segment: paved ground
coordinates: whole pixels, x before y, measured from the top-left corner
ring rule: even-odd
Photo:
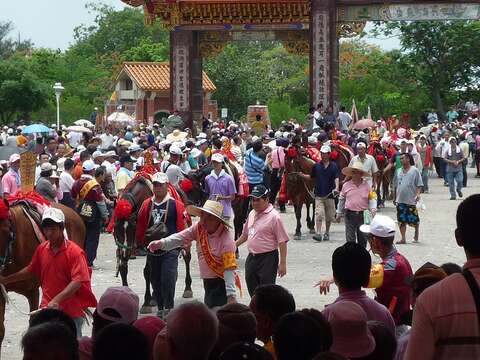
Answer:
[[[412,245],[413,232],[408,229],[407,238],[410,243],[406,245],[399,245],[399,250],[409,259],[414,270],[427,261],[433,262],[440,265],[445,262],[454,262],[462,265],[465,259],[462,249],[457,246],[454,239],[455,213],[460,200],[450,202],[447,188],[443,187],[443,182],[435,178],[431,180],[431,193],[422,196],[427,209],[421,212],[420,242]],[[331,275],[331,255],[334,249],[344,242],[344,223],[332,225],[331,240],[322,244],[311,240],[311,235],[307,235],[300,241],[290,241],[288,246],[287,269],[287,276],[278,280],[278,284],[286,287],[294,294],[298,308],[313,307],[321,309],[333,300],[337,294],[336,288],[329,296],[320,296],[314,285],[318,278]],[[115,277],[114,244],[111,235],[102,235],[97,264],[101,269],[94,272],[92,283],[97,299],[109,286],[121,285],[120,279]],[[11,306],[7,306],[6,315],[6,335],[3,343],[2,354],[4,359],[21,359],[20,339],[28,323],[28,318],[17,313]],[[139,258],[131,261],[129,277],[131,288],[143,298],[144,284],[142,273],[145,258]],[[194,298],[203,299],[203,293],[196,259],[193,255],[192,268]],[[287,214],[282,215],[292,239],[295,226],[295,219],[292,208],[288,208]],[[480,180],[473,178],[473,173],[470,173],[469,186],[463,193],[467,196],[480,190]],[[180,262],[177,295],[181,296],[183,290],[184,268]],[[15,294],[12,297],[18,306],[26,311],[28,307],[25,299]],[[395,217],[393,205],[389,202],[382,213]],[[244,261],[246,254],[246,248],[242,246],[241,251],[240,269],[244,270]],[[245,294],[239,301],[248,304],[249,296]],[[86,328],[83,334],[90,334],[90,329]],[[177,302],[184,301],[180,297]]]

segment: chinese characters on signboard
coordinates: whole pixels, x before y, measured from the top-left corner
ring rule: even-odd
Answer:
[[[324,104],[328,104],[330,66],[329,57],[330,46],[329,21],[328,12],[321,11],[313,16],[313,71],[314,93],[315,105],[321,102]]]
[[[172,84],[174,91],[174,106],[176,110],[181,111],[188,111],[189,105],[189,86],[188,57],[189,55],[187,46],[179,45],[174,47],[173,53],[174,61],[173,60],[174,66],[174,76],[173,76],[176,86]]]

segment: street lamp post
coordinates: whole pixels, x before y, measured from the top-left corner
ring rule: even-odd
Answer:
[[[60,128],[60,98],[64,88],[60,82],[58,82],[53,86],[54,92],[55,90],[57,109],[57,132]]]

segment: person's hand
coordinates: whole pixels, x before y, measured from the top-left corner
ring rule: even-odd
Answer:
[[[227,303],[229,304],[233,304],[237,303],[236,297],[233,295],[231,295],[227,297]]]
[[[48,304],[47,307],[50,308],[55,309],[59,309],[59,303],[54,299],[56,298],[52,299]]]
[[[340,223],[342,215],[341,217],[341,214],[338,213],[335,215],[335,219],[337,223]]]
[[[374,216],[375,217],[377,210],[376,208],[372,208],[371,210],[370,208],[370,213],[373,219]]]
[[[278,269],[278,276],[281,277],[285,276],[287,272],[286,265],[286,263],[282,262],[280,262]]]
[[[162,239],[158,240],[155,240],[151,242],[148,244],[147,248],[150,252],[154,252],[161,249],[163,243]]]
[[[418,195],[420,194],[416,195],[415,200],[417,202],[421,201],[420,200],[420,195]]]
[[[104,225],[108,225],[109,224],[109,220],[110,219],[106,218],[104,220]]]
[[[334,284],[334,280],[332,279],[323,279],[325,280],[320,280],[316,285],[315,283],[315,287],[318,287],[321,295],[325,295],[329,293],[331,284]]]

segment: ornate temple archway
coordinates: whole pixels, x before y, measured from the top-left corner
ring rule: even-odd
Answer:
[[[202,88],[202,58],[218,54],[229,41],[242,40],[280,40],[288,51],[299,53],[308,53],[310,61],[310,104],[313,106],[319,103],[337,105],[339,97],[339,38],[343,36],[354,36],[362,31],[367,21],[378,21],[471,20],[480,19],[480,0],[461,1],[457,0],[426,0],[420,1],[408,0],[197,0],[120,0],[134,7],[143,6],[147,24],[159,19],[170,32],[171,95],[171,108],[180,111],[188,126],[192,128],[193,122],[201,120],[203,103]]]

